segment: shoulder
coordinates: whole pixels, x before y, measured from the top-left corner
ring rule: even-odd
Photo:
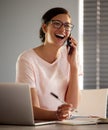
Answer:
[[[26,50],[21,53],[18,57],[18,61],[22,60],[27,61],[31,61],[35,55],[34,50],[32,49],[28,49],[30,50]]]

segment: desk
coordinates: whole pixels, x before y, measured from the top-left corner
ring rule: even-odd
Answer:
[[[92,125],[86,125],[74,126],[64,125],[56,124],[52,124],[54,125],[50,125],[36,126],[14,126],[4,125],[0,125],[0,130],[108,130],[108,124],[104,124]]]

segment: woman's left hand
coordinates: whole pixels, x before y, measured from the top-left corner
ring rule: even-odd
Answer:
[[[78,57],[77,50],[77,44],[78,44],[76,40],[71,36],[69,40],[70,44],[71,42],[70,47],[69,45],[67,49],[68,51],[68,60],[70,64],[77,63],[77,55]],[[70,49],[72,49],[72,52],[69,54]]]

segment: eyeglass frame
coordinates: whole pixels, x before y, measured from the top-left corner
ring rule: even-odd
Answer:
[[[65,30],[68,31],[72,31],[72,30],[74,27],[75,26],[71,23],[65,22],[64,24],[62,21],[58,20],[52,20],[50,21],[55,28],[59,29],[64,25]],[[56,21],[60,23],[61,23],[60,27],[56,27],[53,22],[55,22]],[[71,25],[70,29],[66,29],[66,25]]]

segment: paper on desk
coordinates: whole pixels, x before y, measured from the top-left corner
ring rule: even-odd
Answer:
[[[71,125],[88,125],[93,124],[104,123],[108,123],[108,119],[96,117],[82,116],[75,116],[77,117],[73,117],[73,118],[69,120],[57,121],[58,124],[62,124]]]

